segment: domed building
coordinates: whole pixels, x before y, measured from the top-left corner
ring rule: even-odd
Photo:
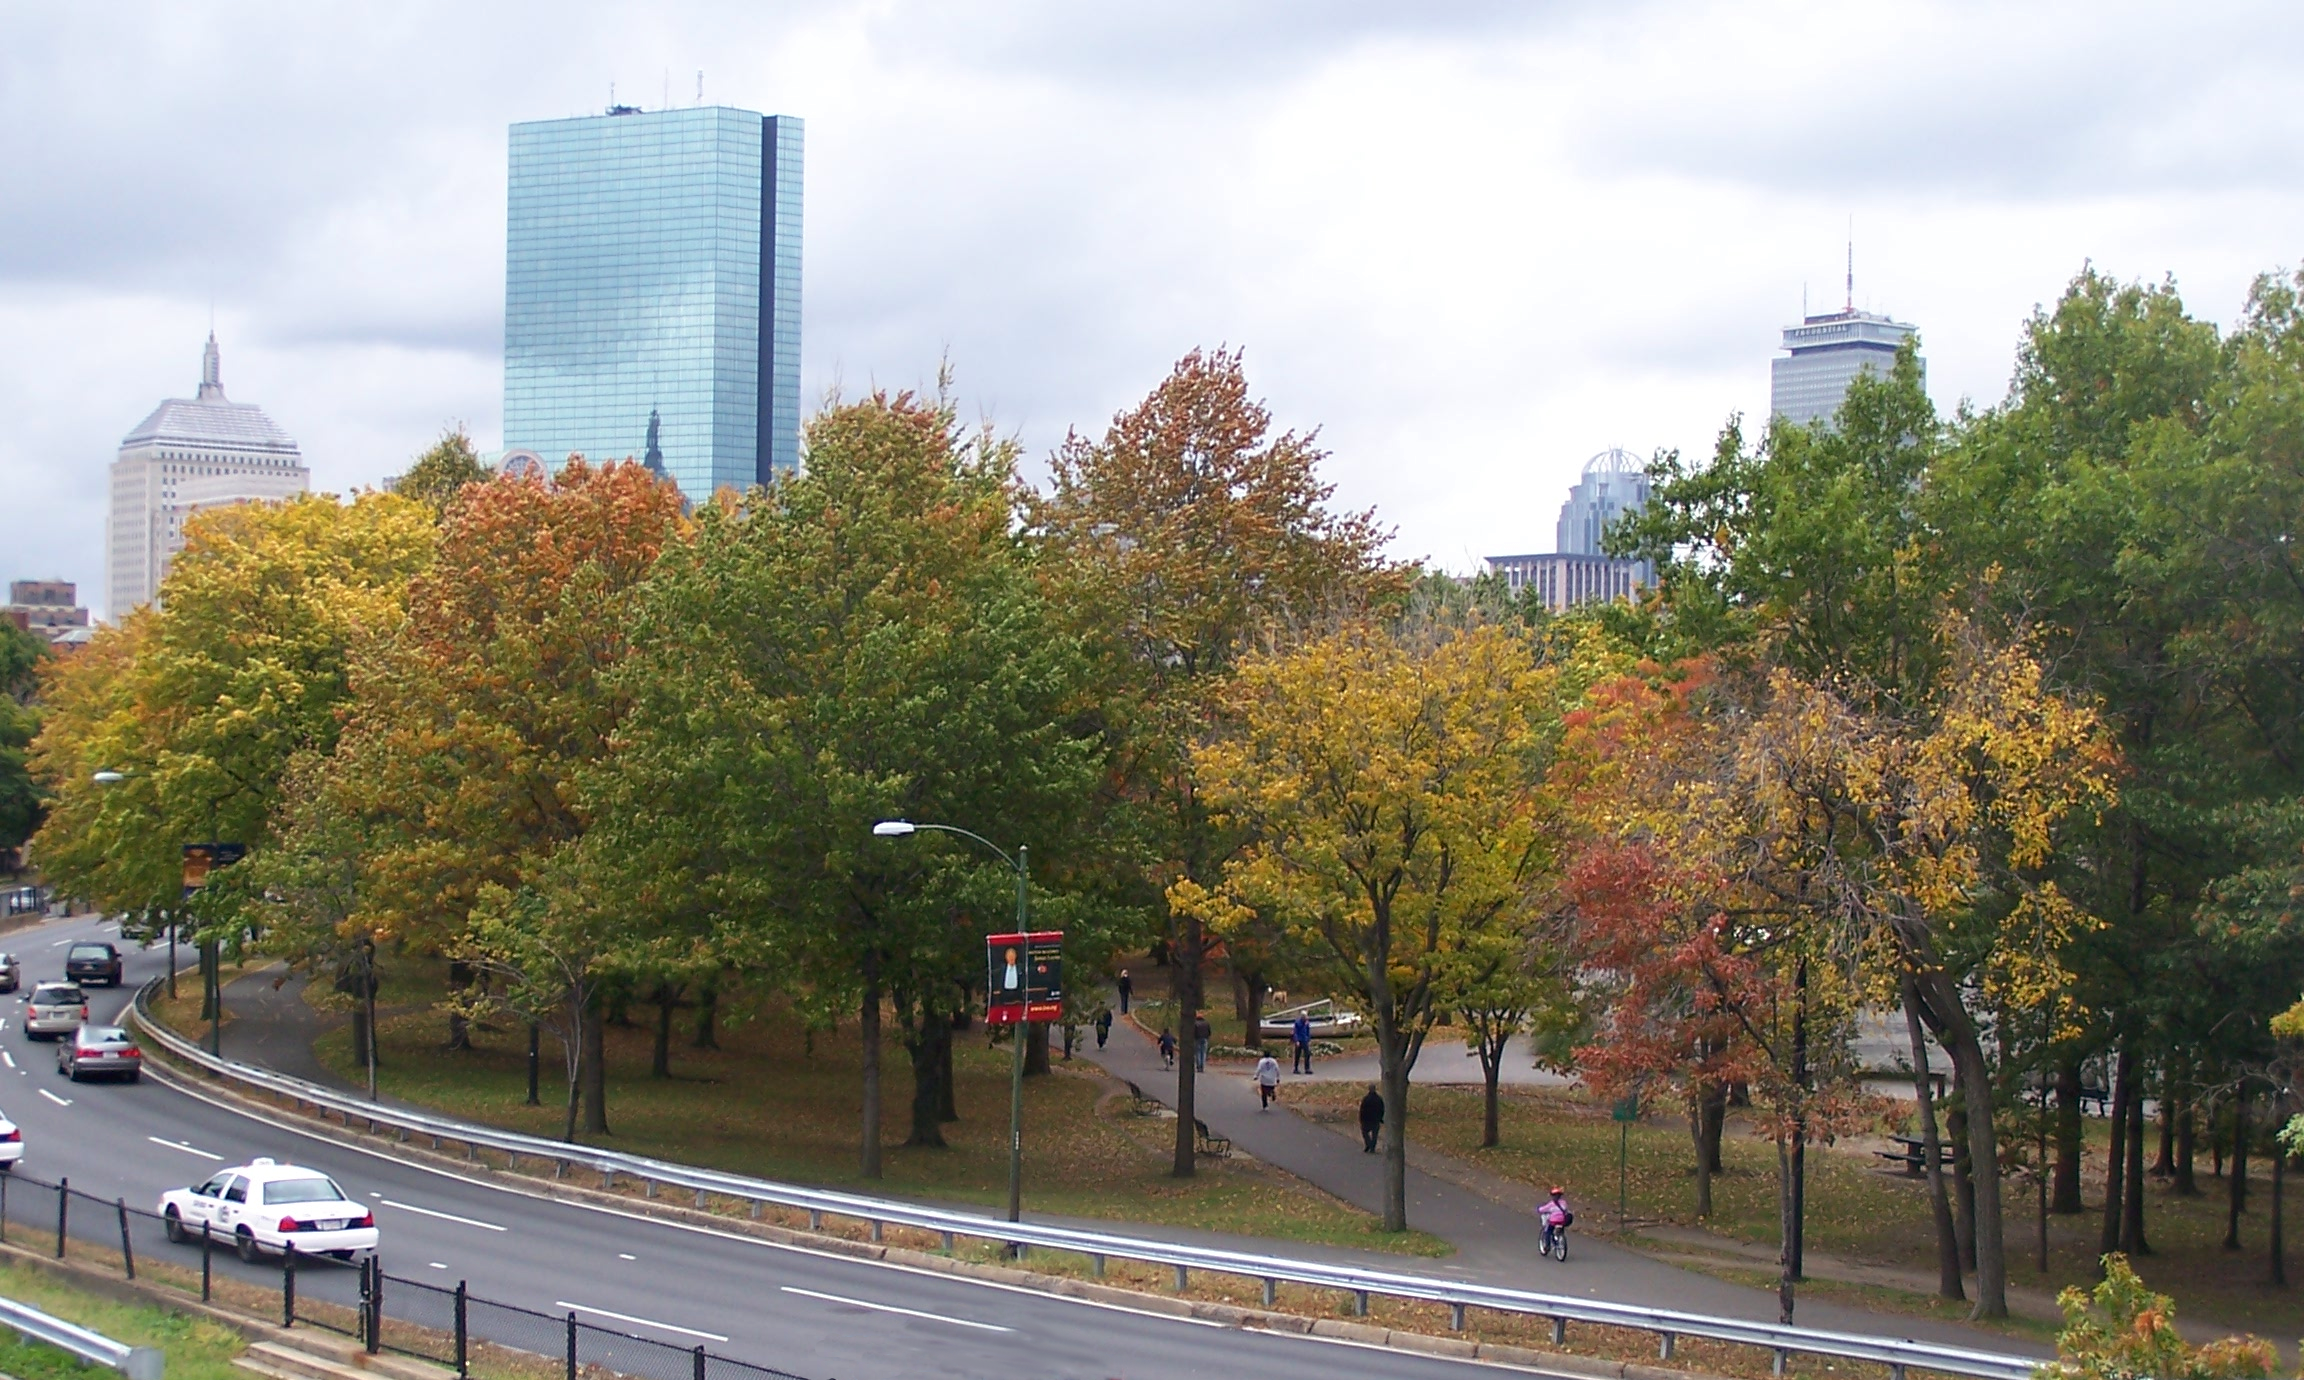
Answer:
[[[111,504],[107,538],[106,616],[116,622],[139,605],[153,603],[175,555],[183,548],[183,522],[199,509],[252,501],[280,500],[310,490],[310,476],[296,443],[256,405],[228,401],[221,380],[219,347],[212,331],[204,350],[201,380],[194,399],[167,399],[126,436],[111,471]]]

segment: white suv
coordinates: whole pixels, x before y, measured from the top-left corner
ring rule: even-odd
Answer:
[[[88,1020],[88,1009],[86,999],[80,987],[71,983],[45,982],[36,984],[28,998],[25,1012],[24,1029],[28,1038],[38,1039],[71,1034]]]
[[[299,1255],[328,1255],[344,1261],[374,1254],[380,1237],[369,1210],[348,1198],[333,1181],[319,1171],[258,1158],[243,1166],[220,1171],[202,1185],[165,1192],[159,1202],[169,1239],[180,1242],[198,1237],[204,1224],[215,1237],[233,1244],[242,1259],[254,1263],[262,1253],[284,1254],[292,1244]]]

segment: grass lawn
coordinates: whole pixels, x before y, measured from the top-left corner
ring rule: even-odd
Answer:
[[[2304,1324],[2304,1251],[2293,1250],[2290,1268],[2300,1283],[2281,1290],[2268,1285],[2269,1170],[2254,1164],[2241,1252],[2224,1252],[2225,1185],[2212,1177],[2204,1150],[2199,1163],[2200,1196],[2186,1199],[2154,1180],[2147,1192],[2147,1237],[2157,1253],[2133,1262],[2151,1287],[2174,1296],[2181,1316],[2293,1343]],[[1481,1150],[1482,1096],[1477,1088],[1413,1088],[1409,1129],[1416,1141],[1525,1184],[1567,1186],[1583,1227],[1613,1233],[1617,1195],[1619,1129],[1606,1106],[1565,1090],[1504,1089],[1498,1147]],[[1775,1150],[1739,1115],[1732,1117],[1722,1153],[1726,1172],[1714,1177],[1714,1217],[1700,1224],[1693,1214],[1693,1152],[1684,1116],[1663,1109],[1629,1129],[1626,1200],[1635,1233],[1644,1222],[1706,1228],[1734,1241],[1774,1246],[1778,1240]],[[1808,1242],[1817,1253],[1935,1274],[1935,1245],[1925,1181],[1878,1169],[1867,1144],[1812,1148],[1808,1157]],[[2005,1186],[2011,1286],[2045,1292],[2094,1281],[2106,1123],[2091,1118],[2090,1213],[2050,1218],[2050,1271],[2037,1271],[2035,1199],[2029,1179]],[[1358,1088],[1306,1082],[1286,1085],[1282,1097],[1311,1114],[1343,1120],[1355,1114]],[[2304,1223],[2291,1184],[2286,1222],[2291,1243]]]
[[[891,1020],[883,1049],[884,1179],[870,1184],[858,1175],[857,1139],[861,1120],[860,1051],[853,1022],[811,1038],[779,1006],[722,1024],[718,1051],[691,1048],[687,1012],[673,1042],[672,1078],[650,1077],[653,1007],[634,1006],[632,1028],[608,1028],[610,1144],[623,1150],[770,1178],[996,1206],[1005,1205],[1010,1057],[1007,1047],[989,1048],[983,1027],[955,1035],[956,1100],[963,1119],[943,1127],[947,1148],[906,1147],[912,1086],[909,1062]],[[1449,1249],[1429,1234],[1383,1234],[1374,1218],[1280,1170],[1243,1159],[1201,1161],[1197,1177],[1183,1182],[1168,1176],[1173,1121],[1133,1116],[1082,1063],[1071,1071],[1058,1059],[1056,1075],[1026,1080],[1024,1201],[1034,1212],[1194,1227],[1295,1240],[1433,1255]],[[446,1017],[428,1006],[442,991],[438,970],[409,964],[387,967],[381,1001],[394,1013],[381,1017],[380,1078],[383,1092],[458,1116],[556,1138],[562,1129],[565,1101],[564,1063],[548,1032],[544,1041],[540,1107],[525,1107],[525,1028],[506,1023],[475,1029],[471,1051],[446,1052]],[[347,1079],[358,1079],[348,1029],[338,1028],[318,1042],[321,1061]]]
[[[220,1324],[149,1305],[116,1302],[90,1294],[38,1269],[12,1262],[0,1265],[0,1295],[85,1327],[119,1342],[162,1348],[168,1380],[246,1380],[246,1374],[231,1363],[247,1346],[241,1334]],[[19,1380],[84,1380],[94,1373],[71,1355],[0,1329],[0,1371]]]

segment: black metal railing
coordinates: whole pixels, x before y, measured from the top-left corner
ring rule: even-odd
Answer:
[[[74,1189],[66,1177],[52,1183],[21,1171],[0,1174],[0,1243],[41,1251],[243,1311],[290,1328],[313,1327],[356,1339],[370,1354],[388,1351],[432,1361],[469,1378],[475,1357],[490,1348],[558,1361],[566,1380],[624,1376],[637,1380],[804,1380],[784,1370],[656,1340],[586,1321],[573,1313],[555,1314],[474,1296],[464,1280],[450,1286],[388,1274],[376,1256],[358,1260],[356,1269],[292,1250],[280,1259],[276,1283],[265,1269],[242,1262],[237,1238],[175,1222],[156,1213]],[[532,1360],[515,1368],[532,1374]]]

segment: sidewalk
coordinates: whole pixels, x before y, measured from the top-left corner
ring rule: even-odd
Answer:
[[[1452,1274],[1483,1283],[1771,1322],[1778,1316],[1775,1292],[1740,1285],[1671,1264],[1587,1234],[1576,1234],[1572,1259],[1563,1265],[1538,1255],[1533,1224],[1534,1189],[1412,1148],[1406,1186],[1409,1223],[1451,1242],[1457,1255],[1434,1262],[1402,1262],[1397,1268]],[[1356,1135],[1340,1134],[1283,1106],[1262,1110],[1247,1070],[1214,1065],[1196,1081],[1196,1113],[1216,1134],[1231,1137],[1236,1149],[1297,1176],[1366,1211],[1381,1212],[1382,1159],[1362,1152]],[[1884,1333],[2026,1354],[2048,1354],[2048,1349],[2026,1340],[1930,1319],[1866,1310],[1833,1302],[1802,1300],[1795,1318],[1803,1326],[1844,1331]],[[1131,1021],[1116,1021],[1110,1043],[1100,1051],[1089,1042],[1083,1055],[1166,1105],[1175,1103],[1175,1073],[1163,1068],[1153,1041]],[[1430,1171],[1444,1166],[1447,1178]]]

